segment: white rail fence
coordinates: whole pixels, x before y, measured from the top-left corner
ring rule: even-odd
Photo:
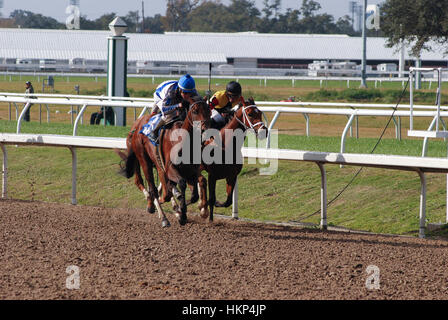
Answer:
[[[418,173],[421,183],[419,215],[419,237],[425,237],[426,221],[426,172],[448,173],[448,159],[442,158],[429,158],[402,156],[374,155],[358,154],[331,153],[277,149],[243,148],[243,156],[247,158],[270,159],[315,162],[321,171],[321,218],[320,225],[322,229],[327,229],[327,179],[324,165],[332,164],[362,166],[411,171]],[[49,146],[69,148],[72,154],[72,187],[71,204],[77,204],[76,196],[77,176],[77,163],[76,148],[126,149],[125,138],[84,137],[63,135],[20,134],[8,133],[0,133],[0,146],[3,153],[2,176],[2,198],[7,198],[8,155],[6,145]],[[234,192],[233,217],[238,218],[237,196],[238,188]]]
[[[395,135],[397,139],[401,140],[401,117],[411,117],[410,105],[403,104],[398,106],[394,113],[395,104],[367,104],[345,103],[311,102],[271,102],[261,101],[256,103],[261,111],[275,114],[269,124],[269,129],[272,129],[282,114],[302,114],[305,120],[305,135],[310,136],[310,114],[347,116],[347,122],[341,134],[340,152],[345,153],[346,139],[347,135],[353,136],[353,123],[355,120],[356,138],[359,137],[358,117],[363,116],[376,116],[389,117],[394,114]],[[134,109],[134,120],[150,110],[154,99],[96,96],[62,95],[46,94],[32,94],[35,99],[31,99],[24,94],[0,92],[0,102],[9,103],[9,119],[12,120],[11,110],[14,105],[17,121],[17,133],[20,133],[22,120],[26,111],[32,104],[46,107],[47,113],[47,122],[50,122],[50,105],[68,105],[72,107],[71,120],[74,125],[73,132],[76,136],[78,125],[83,123],[83,115],[87,107],[96,106],[125,107]],[[440,106],[441,111],[437,113],[437,106],[425,105],[413,105],[413,117],[426,117],[432,119],[427,130],[431,130],[438,125],[437,119],[439,119],[444,129],[448,130],[443,117],[448,116],[448,106]],[[428,137],[424,137],[421,156],[427,156]],[[73,106],[77,106],[77,118],[73,118]],[[136,111],[137,107],[142,109],[138,116]],[[20,105],[24,106],[19,116]],[[268,146],[270,146],[270,137],[268,137]]]
[[[135,119],[139,117],[152,107],[153,100],[145,99],[134,99],[130,98],[78,96],[65,96],[65,98],[59,98],[48,97],[54,95],[32,94],[34,98],[30,98],[21,94],[6,94],[0,93],[0,102],[9,103],[9,118],[11,121],[11,111],[13,104],[16,110],[17,128],[17,133],[20,133],[23,119],[27,110],[33,105],[42,105],[46,106],[47,112],[47,122],[50,122],[50,111],[48,106],[53,105],[73,106],[82,107],[76,111],[77,115],[76,120],[72,118],[73,128],[73,135],[77,134],[78,125],[83,123],[83,116],[88,106],[89,107],[96,106],[115,107],[134,108],[134,117]],[[143,108],[138,117],[135,111],[138,108]],[[17,104],[24,105],[19,115],[20,108]],[[72,116],[75,112],[71,112]]]

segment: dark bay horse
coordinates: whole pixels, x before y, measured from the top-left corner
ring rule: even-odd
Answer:
[[[175,122],[172,127],[163,131],[159,137],[161,156],[158,152],[157,147],[150,142],[147,136],[139,133],[144,125],[149,121],[150,115],[143,116],[134,123],[127,138],[127,155],[119,151],[120,157],[126,161],[125,174],[128,179],[135,174],[135,184],[144,194],[148,202],[147,211],[153,213],[156,208],[162,220],[162,226],[167,228],[170,224],[160,204],[172,199],[173,193],[180,202],[180,212],[176,212],[180,225],[187,223],[185,194],[186,184],[196,185],[198,181],[200,162],[192,161],[197,147],[193,145],[194,139],[192,139],[195,124],[199,124],[199,138],[203,131],[210,127],[210,110],[205,100],[197,96],[188,100],[189,106],[185,120]],[[162,185],[163,197],[159,197],[159,193],[154,183],[153,167],[155,166]],[[140,165],[143,171],[148,184],[148,190],[145,189],[140,171]],[[180,187],[180,192],[177,192],[176,184]]]
[[[219,207],[229,207],[232,203],[232,196],[237,177],[243,166],[243,160],[241,150],[245,137],[246,130],[253,129],[258,138],[260,130],[266,130],[265,133],[267,133],[267,129],[263,121],[263,114],[256,106],[253,99],[249,99],[244,105],[239,107],[234,113],[233,117],[219,132],[219,136],[220,146],[216,146],[214,151],[220,151],[221,157],[219,163],[214,162],[207,164],[203,161],[200,169],[208,172],[209,207],[210,213],[209,220],[213,222],[213,214],[214,206]],[[227,198],[224,203],[216,201],[216,180],[226,179],[226,188]],[[243,135],[242,139],[235,138],[235,134],[238,130]],[[201,175],[199,181],[206,179]],[[202,188],[201,193],[206,192]],[[221,151],[216,149],[221,147]]]

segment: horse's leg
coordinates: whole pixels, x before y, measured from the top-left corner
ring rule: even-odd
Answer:
[[[158,192],[154,182],[154,176],[152,168],[152,163],[148,156],[147,155],[144,157],[146,161],[144,162],[141,161],[140,163],[144,163],[148,165],[142,165],[142,168],[146,179],[148,183],[148,187],[150,195],[154,200],[154,203],[159,214],[159,218],[163,219],[162,220],[162,227],[166,227],[170,226],[169,220],[167,218],[159,202],[158,197]]]
[[[155,211],[154,205],[152,201],[152,198],[148,192],[145,188],[140,169],[140,161],[137,155],[133,150],[131,144],[130,139],[127,139],[126,143],[127,143],[128,150],[127,155],[117,149],[114,149],[117,154],[126,162],[126,167],[121,169],[122,174],[129,178],[133,175],[135,175],[134,182],[137,187],[144,195],[148,202],[147,211],[150,213],[154,213]]]
[[[226,188],[227,198],[225,202],[223,203],[216,201],[215,206],[218,207],[229,207],[232,203],[232,201],[233,193],[237,178],[237,176],[226,177]]]
[[[185,193],[187,185],[185,180],[181,179],[178,184],[179,186],[181,195],[179,199],[180,203],[180,212],[176,212],[176,215],[178,218],[180,225],[185,225],[187,221],[187,214],[186,216],[187,209]]]
[[[159,202],[162,203],[168,202],[171,199],[172,195],[172,194],[168,185],[169,183],[168,178],[167,180],[166,174],[163,170],[162,168],[158,168],[157,166],[157,169],[159,177],[160,182],[162,186],[162,192],[159,192]],[[162,196],[163,194],[163,198]]]
[[[146,189],[144,186],[143,178],[142,178],[139,164],[137,164],[135,170],[135,183],[138,188],[142,191],[148,204],[147,207],[147,212],[151,214],[155,212],[155,208],[154,206],[153,199],[150,194]]]
[[[172,191],[171,202],[173,211],[175,212],[180,211],[180,209],[176,199],[178,199],[182,196],[181,195],[175,184],[170,182],[170,186],[169,187]],[[162,183],[160,183],[158,188],[159,194],[161,193],[162,189]]]
[[[201,200],[201,201],[199,205],[200,213],[201,218],[206,219],[209,215],[210,214],[208,209],[207,198],[207,181],[205,177],[201,174],[200,174],[198,178],[198,182],[197,184],[199,191],[199,196]]]
[[[187,201],[187,205],[197,202],[199,198],[198,188],[198,184],[194,183],[193,184],[189,184],[189,186],[191,190],[191,197],[189,201]]]
[[[216,198],[215,190],[216,188],[216,179],[212,176],[214,175],[209,175],[208,187],[209,191],[209,203],[208,201],[210,213],[209,217],[209,221],[213,221],[213,214]]]

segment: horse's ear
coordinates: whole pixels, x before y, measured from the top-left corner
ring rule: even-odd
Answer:
[[[249,104],[251,105],[255,105],[255,102],[253,97],[250,97],[248,100]]]

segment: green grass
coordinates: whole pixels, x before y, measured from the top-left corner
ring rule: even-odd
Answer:
[[[73,134],[73,126],[68,123],[44,123],[40,124],[39,122],[32,121],[30,122],[22,122],[21,129],[21,133],[33,133],[48,134],[71,135]],[[89,125],[79,125],[77,135],[82,136],[91,136],[114,137],[126,137],[130,129],[129,127],[122,127],[95,125],[97,126]],[[8,132],[15,133],[17,128],[17,121],[12,121],[0,120],[0,132]]]
[[[421,140],[410,140],[402,139],[401,141],[396,139],[382,139],[374,151],[373,150],[379,138],[354,138],[346,137],[346,148],[345,152],[352,153],[401,155],[416,156],[421,156],[423,143]],[[312,151],[333,152],[340,152],[341,137],[311,137],[301,136],[279,135],[279,148],[290,149],[296,149]],[[438,140],[429,140],[427,157],[446,157],[447,151],[447,146],[445,142]]]
[[[390,103],[396,103],[402,94],[402,90],[390,89],[386,90],[374,89],[367,90],[350,88],[352,89],[336,90],[320,89],[320,90],[308,93],[304,97],[306,101],[346,101],[353,102]],[[435,104],[436,95],[436,91],[421,91],[421,90],[414,93],[414,103],[418,104],[420,103]],[[401,103],[409,103],[409,88],[402,96]],[[442,94],[442,100],[447,101],[447,96]]]
[[[348,101],[359,102],[392,103],[396,102],[402,90],[404,83],[400,81],[394,83],[387,78],[379,78],[375,81],[367,81],[368,89],[359,89],[360,81],[334,80],[290,80],[270,80],[235,78],[242,84],[244,97],[254,97],[256,101],[278,101],[294,95],[296,100],[309,101],[339,101],[344,102]],[[61,77],[56,74],[54,78],[55,82],[54,93],[75,94],[74,85],[80,85],[80,94],[87,95],[104,95],[106,91],[106,77]],[[131,97],[152,97],[156,86],[163,81],[170,79],[177,79],[178,75],[156,78],[127,78],[127,86]],[[24,81],[28,80],[33,82],[36,93],[42,92],[42,82],[45,76],[15,76],[5,75],[0,77],[0,92],[24,92]],[[429,103],[434,104],[435,99],[436,83],[422,82],[422,89],[415,92],[415,103]],[[219,78],[214,76],[211,81],[210,88],[213,92],[224,89],[229,79]],[[204,95],[208,87],[208,78],[196,78],[196,86],[200,94]],[[409,98],[409,91],[403,97],[403,102],[407,102]],[[448,88],[448,83],[443,83],[442,92]],[[442,99],[442,105],[446,102],[448,97],[444,95]]]

